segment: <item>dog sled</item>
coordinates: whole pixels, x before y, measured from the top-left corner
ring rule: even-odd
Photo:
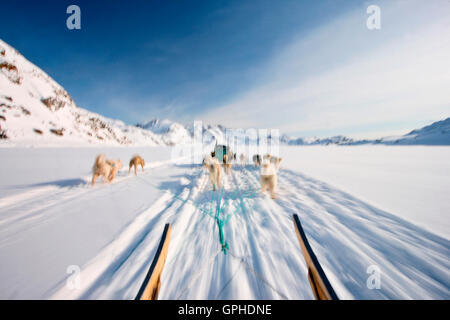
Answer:
[[[293,219],[295,231],[308,269],[308,279],[316,300],[339,300],[339,299],[324,272],[307,239],[297,214],[293,214]],[[171,226],[168,222],[165,226],[157,251],[146,276],[135,299],[138,300],[157,300],[161,285],[161,276],[168,253],[171,233]]]

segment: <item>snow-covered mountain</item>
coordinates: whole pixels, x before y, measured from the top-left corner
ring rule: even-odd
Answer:
[[[156,134],[163,135],[163,139],[167,145],[185,144],[194,143],[195,137],[194,139],[196,127],[194,123],[185,125],[166,119],[160,119],[156,118],[146,122],[137,124],[136,126],[150,131]],[[213,125],[201,124],[201,143],[208,144],[218,141],[216,142],[220,144],[226,144],[226,138],[227,130],[231,130],[233,129],[228,129],[220,125]]]
[[[184,144],[188,144],[192,142],[192,136],[190,132],[181,124],[167,119],[154,119],[150,121],[142,124],[137,124],[136,127],[145,129],[154,133],[161,136],[165,144],[170,145]]]
[[[340,135],[328,138],[309,137],[305,138],[301,137],[302,138],[289,137],[285,135],[281,137],[282,144],[295,145],[327,145],[331,144],[342,145],[347,145],[355,143],[354,139]]]
[[[165,145],[165,137],[143,129],[123,123],[122,121],[110,119],[81,108],[77,106],[67,91],[42,70],[30,62],[16,50],[0,39],[0,144],[5,145],[78,145],[95,144],[126,145]]]
[[[414,130],[407,134],[402,136],[393,136],[380,139],[375,141],[377,143],[388,144],[411,145],[450,145],[450,117],[444,120],[435,122],[430,125],[423,127],[424,128]]]

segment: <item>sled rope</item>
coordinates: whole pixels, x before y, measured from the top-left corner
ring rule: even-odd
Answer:
[[[286,300],[288,300],[288,297],[278,290],[268,281],[251,266],[243,257],[239,257],[233,253],[229,248],[228,251],[233,258],[237,259],[241,263],[238,265],[244,265],[245,268],[255,275],[256,278],[275,292],[281,297]],[[240,209],[244,214],[245,210],[244,208],[245,202],[244,198],[252,198],[254,194],[255,194],[262,188],[258,188],[252,187],[254,188],[253,192],[249,193],[250,194],[241,193],[235,176],[233,175],[236,187],[239,191],[240,205],[235,211],[234,213],[229,215],[225,221],[226,224],[231,217],[237,213]],[[225,286],[221,290],[218,296],[222,293],[226,286],[228,286],[231,281],[235,275],[225,284]],[[236,271],[236,274],[239,269]]]
[[[247,199],[253,198],[253,197],[256,193],[260,191],[261,187],[253,187],[253,191],[246,191],[250,193],[246,194],[246,192],[242,193],[241,194],[240,188],[238,185],[235,175],[233,173],[233,177],[236,187],[236,192],[238,195],[240,200],[239,205],[233,213],[228,215],[226,219],[225,220],[225,224],[229,221],[231,217],[235,215],[240,209],[243,214],[245,211],[244,205],[245,203],[244,198],[249,198]]]
[[[223,187],[220,193],[217,194],[217,199],[215,199],[215,194],[216,194],[215,190],[212,191],[210,204],[209,211],[205,211],[209,216],[214,217],[213,212],[212,214],[213,208],[214,200],[216,200],[216,215],[215,220],[219,227],[219,237],[221,248],[209,259],[207,263],[205,263],[199,271],[193,275],[189,283],[183,288],[181,292],[176,299],[180,299],[184,294],[194,283],[197,279],[203,272],[206,267],[213,263],[215,259],[220,252],[224,252],[224,255],[229,248],[228,243],[224,240],[223,231],[223,221],[219,219],[220,214],[223,210],[220,205],[222,200],[223,194]],[[204,215],[198,223],[203,219]]]
[[[244,265],[247,269],[255,275],[257,279],[258,279],[275,292],[281,297],[286,300],[290,299],[285,295],[279,291],[269,282],[253,268],[250,265],[243,257],[239,257],[234,254],[233,253],[233,252],[229,250],[230,255],[234,258],[240,261],[240,263]]]
[[[243,264],[239,264],[238,267],[231,277],[221,289],[218,294],[217,293],[216,299],[220,299],[219,298],[222,293],[235,277],[240,269],[242,265]]]
[[[216,214],[216,220],[219,230],[219,239],[221,246],[221,250],[224,252],[225,256],[229,247],[228,243],[225,241],[223,231],[224,221],[220,219],[220,213],[224,210],[221,206],[221,204],[223,196],[223,188],[222,188],[218,198],[217,204],[216,209],[217,207]]]
[[[210,216],[215,217],[212,215],[214,199],[216,203],[216,212],[215,219],[219,229],[219,239],[221,247],[202,267],[191,279],[187,286],[185,286],[177,298],[177,300],[181,298],[184,294],[193,284],[197,279],[203,272],[206,267],[213,263],[218,254],[222,251],[225,255],[229,249],[229,245],[225,240],[223,230],[223,226],[225,225],[224,220],[220,220],[220,214],[224,211],[224,207],[221,205],[223,198],[223,188],[221,188],[220,192],[217,192],[217,196],[215,197],[216,193],[214,189],[211,196],[210,208],[209,213]],[[230,279],[220,293],[222,292],[232,279]]]
[[[215,259],[219,254],[222,250],[223,249],[219,249],[202,267],[198,272],[194,274],[187,286],[185,286],[181,292],[177,297],[176,300],[179,300],[183,295],[193,284],[197,279],[210,264],[214,262]]]

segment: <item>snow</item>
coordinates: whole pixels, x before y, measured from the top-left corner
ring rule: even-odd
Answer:
[[[283,159],[282,166],[299,171],[317,179],[324,181],[359,198],[379,208],[387,211],[416,224],[447,239],[450,239],[450,203],[448,195],[450,188],[450,148],[443,146],[398,146],[365,145],[361,146],[332,146],[280,147]]]
[[[153,258],[165,224],[170,222],[173,228],[169,251],[162,278],[160,299],[313,299],[305,265],[293,226],[292,214],[298,214],[311,244],[338,296],[344,299],[449,299],[450,244],[447,236],[443,237],[412,223],[415,218],[400,217],[398,212],[386,210],[380,198],[376,207],[374,199],[362,200],[357,192],[344,192],[334,182],[336,175],[330,175],[330,185],[313,177],[313,163],[324,155],[324,149],[343,169],[352,165],[343,160],[352,159],[355,170],[347,170],[352,176],[347,181],[356,181],[364,164],[374,170],[364,179],[377,183],[378,172],[376,163],[399,148],[367,146],[338,148],[303,147],[281,147],[283,160],[279,174],[278,200],[259,192],[259,171],[251,165],[244,167],[235,164],[231,175],[225,175],[220,217],[228,222],[223,226],[224,238],[230,249],[226,255],[221,251],[217,221],[208,213],[214,213],[219,195],[212,192],[207,173],[200,164],[192,164],[181,159],[171,159],[172,149],[167,147],[132,148],[128,147],[102,148],[1,148],[0,187],[0,299],[134,299]],[[115,182],[90,187],[90,171],[96,154],[103,152],[110,158],[121,158],[124,164]],[[445,174],[437,171],[448,168],[443,160],[438,168],[428,166],[436,164],[437,153],[446,160],[447,149],[441,147],[436,153],[428,152],[409,167],[434,168],[422,172],[420,176],[445,188]],[[128,175],[127,160],[137,153],[146,159],[145,173]],[[381,288],[373,291],[367,288],[367,267],[377,265],[381,271]],[[67,273],[68,267],[73,265],[81,267],[81,288],[72,289],[66,285],[72,275]],[[392,157],[387,163],[401,162],[425,151],[405,146],[403,156]],[[395,185],[407,185],[408,169],[390,178],[390,192],[395,192]],[[337,167],[322,159],[323,171],[332,172]],[[425,192],[418,189],[410,190],[409,198],[418,197]],[[446,199],[435,197],[433,201],[446,205]],[[440,214],[441,224],[447,223],[448,216]]]

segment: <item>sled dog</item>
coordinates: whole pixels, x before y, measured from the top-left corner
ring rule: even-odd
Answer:
[[[210,181],[212,185],[213,190],[220,189],[221,187],[221,173],[220,164],[218,160],[218,159],[213,156],[208,156],[203,159],[203,164],[204,168],[208,169]]]
[[[231,155],[224,155],[223,160],[224,169],[227,174],[230,174],[231,172],[231,166],[232,168],[231,160],[233,158],[229,156]]]
[[[240,157],[240,161],[242,166],[245,166],[246,164],[246,158],[244,154],[241,154]]]
[[[255,166],[255,167],[259,167],[261,164],[261,156],[257,154],[253,156],[253,162]]]
[[[278,169],[283,159],[280,157],[281,158],[271,156],[270,158],[270,162],[274,165],[275,165],[275,168]]]
[[[271,162],[271,158],[269,154],[263,161],[261,165],[260,174],[261,172],[261,192],[265,192],[266,188],[267,188],[273,200],[276,198],[275,193],[275,191],[277,187],[277,170],[276,165]]]
[[[144,172],[145,160],[141,157],[138,155],[136,155],[130,160],[129,165],[129,173],[130,173],[133,166],[134,166],[134,171],[136,176],[137,174],[137,169],[138,165],[140,165],[142,169],[143,173]]]
[[[122,166],[121,160],[116,160],[118,161],[106,159],[104,154],[102,154],[97,156],[94,164],[93,169],[92,185],[94,185],[98,177],[102,176],[102,179],[107,181],[109,183],[113,181],[118,171]]]

